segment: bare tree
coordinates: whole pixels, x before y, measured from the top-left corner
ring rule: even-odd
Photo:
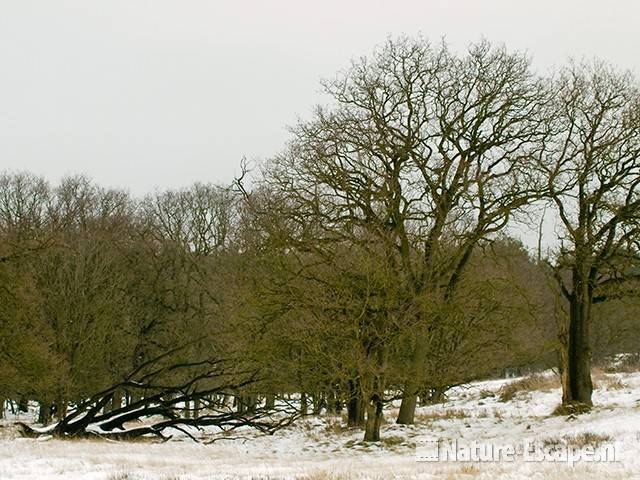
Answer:
[[[416,338],[413,360],[407,366],[412,372],[405,388],[399,423],[412,423],[420,374],[426,362],[428,329],[439,321],[421,312],[415,299],[428,296],[446,299],[453,291],[476,245],[502,229],[516,212],[538,194],[540,188],[530,167],[538,153],[547,128],[540,115],[545,96],[540,82],[530,73],[527,58],[483,43],[472,46],[466,55],[458,57],[444,45],[432,46],[421,39],[389,41],[370,58],[354,62],[350,70],[324,87],[337,104],[329,109],[318,107],[312,120],[298,124],[293,130],[294,138],[289,149],[268,167],[266,181],[280,196],[279,212],[287,221],[286,227],[295,234],[295,248],[310,250],[326,260],[337,243],[356,246],[368,252],[407,293],[393,310],[413,326]]]
[[[577,402],[591,406],[592,385],[590,373],[590,327],[593,304],[629,292],[620,286],[629,278],[638,276],[632,265],[638,261],[640,222],[640,92],[636,81],[628,72],[619,72],[599,61],[587,64],[572,64],[562,70],[551,85],[555,104],[550,116],[556,131],[552,141],[548,144],[542,166],[548,178],[550,196],[556,208],[562,229],[559,252],[554,267],[559,289],[567,304],[567,324],[561,324],[560,333],[563,346],[563,404]]]

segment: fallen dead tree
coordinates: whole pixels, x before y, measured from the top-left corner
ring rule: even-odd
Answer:
[[[200,359],[196,361],[179,361],[182,346],[162,354],[138,367],[123,381],[110,386],[73,406],[61,420],[47,427],[38,428],[22,423],[18,423],[21,433],[26,437],[53,436],[59,438],[82,438],[99,437],[117,440],[130,440],[145,436],[152,436],[165,440],[172,438],[164,432],[168,430],[177,430],[196,440],[189,430],[194,428],[200,430],[208,426],[214,426],[225,432],[247,426],[269,434],[292,423],[300,414],[294,406],[284,402],[278,406],[257,406],[249,411],[234,410],[232,406],[218,400],[257,386],[261,380],[258,370],[245,368],[235,359]],[[115,396],[124,391],[133,392],[134,400],[125,405],[110,409]],[[193,412],[191,404],[198,405],[197,414],[185,416],[185,412]]]

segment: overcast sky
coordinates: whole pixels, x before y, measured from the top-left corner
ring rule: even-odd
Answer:
[[[536,67],[543,71],[571,56],[596,56],[640,72],[640,1],[552,0],[523,1],[509,0],[394,1],[362,0],[265,0],[261,1],[131,0],[0,0],[0,170],[29,170],[55,181],[67,173],[86,173],[104,185],[125,187],[137,194],[171,186],[184,186],[195,181],[228,182],[237,171],[241,156],[260,160],[278,151],[287,139],[286,128],[320,101],[318,81],[347,66],[351,57],[366,55],[389,35],[420,33],[434,41],[444,36],[455,49],[483,37],[532,54]]]

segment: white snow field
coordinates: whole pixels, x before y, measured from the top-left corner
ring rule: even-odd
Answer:
[[[253,478],[265,479],[294,478],[324,479],[379,478],[464,479],[617,479],[640,479],[640,372],[597,375],[593,412],[572,418],[551,415],[560,398],[560,388],[541,386],[539,390],[518,392],[512,400],[503,403],[498,396],[500,389],[518,379],[479,382],[455,389],[444,404],[419,408],[415,426],[397,426],[393,422],[397,409],[392,407],[385,413],[388,423],[383,426],[383,441],[378,444],[361,444],[362,431],[344,429],[338,416],[325,416],[309,418],[271,436],[261,436],[246,429],[226,437],[211,433],[199,433],[203,440],[219,439],[210,444],[198,443],[182,435],[162,444],[146,441],[124,443],[100,440],[64,441],[47,438],[33,439],[19,438],[8,419],[0,427],[0,479],[75,480],[167,480]],[[474,441],[498,445],[521,445],[528,440],[560,445],[563,438],[580,436],[615,443],[617,462],[576,462],[573,466],[561,461],[532,462],[516,455],[514,461],[446,461],[416,462],[416,443],[426,436],[468,444]]]

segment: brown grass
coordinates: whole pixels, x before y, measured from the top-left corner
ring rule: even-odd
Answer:
[[[300,479],[309,480],[349,480],[354,477],[347,473],[342,473],[330,472],[322,470],[321,471],[317,471],[310,474],[309,475],[305,475],[301,477],[295,477]]]
[[[428,412],[424,412],[416,413],[415,418],[416,421],[421,423],[426,422],[438,420],[442,420],[461,419],[467,418],[470,416],[468,412],[460,409],[446,409],[442,410],[433,410]]]
[[[561,404],[556,407],[551,415],[559,416],[578,415],[590,412],[592,407],[584,403],[576,402],[566,404]]]
[[[466,479],[470,477],[473,478],[480,474],[480,470],[477,466],[473,465],[465,465],[461,467],[456,471],[448,473],[446,479],[449,480],[453,480]]]
[[[142,480],[147,477],[141,477],[131,473],[127,472],[121,472],[110,475],[107,480]],[[156,477],[160,480],[180,480],[180,477],[177,475],[170,475],[168,476]]]
[[[479,398],[481,399],[492,398],[496,396],[495,392],[488,390],[484,389],[479,392]]]
[[[502,402],[507,402],[513,400],[518,394],[536,391],[548,391],[560,386],[559,379],[555,376],[551,376],[539,374],[532,374],[504,385],[499,391],[499,400]]]
[[[328,420],[324,426],[323,431],[328,434],[340,435],[346,432],[350,431],[350,429],[345,422],[339,419],[332,419]]]
[[[585,432],[572,436],[567,437],[569,444],[579,448],[583,447],[588,446],[598,447],[605,443],[609,443],[613,441],[613,439],[610,435],[604,434],[600,434],[592,432]]]
[[[390,448],[396,447],[401,445],[406,442],[406,439],[400,436],[395,436],[391,435],[393,436],[386,436],[381,439],[381,442],[385,447]]]
[[[609,373],[632,373],[640,371],[640,354],[630,354],[625,356],[621,359],[614,362],[610,362],[603,367],[604,372]]]
[[[588,446],[596,448],[602,445],[602,444],[611,442],[614,440],[611,436],[604,434],[600,434],[592,432],[584,432],[576,435],[565,435],[561,437],[550,437],[543,440],[543,446],[548,449],[553,450],[558,447],[563,446],[570,446],[576,448],[583,448]]]
[[[596,368],[592,368],[592,380],[594,389],[617,390],[621,390],[627,388],[627,385],[618,377],[606,371],[606,369]]]

